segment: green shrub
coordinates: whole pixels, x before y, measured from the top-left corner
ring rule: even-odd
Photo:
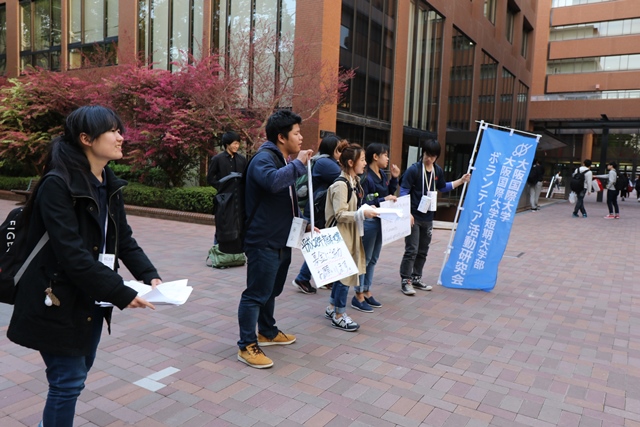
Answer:
[[[213,199],[216,193],[215,189],[211,187],[195,187],[163,189],[145,186],[141,184],[132,183],[123,189],[124,199],[126,204],[190,212],[211,214],[213,211]]]
[[[213,211],[213,201],[216,191],[213,187],[194,187],[172,188],[167,189],[147,186],[136,182],[131,182],[123,189],[124,200],[126,204],[138,206],[158,208],[189,212],[211,214]],[[12,177],[0,176],[0,190],[26,189],[32,177]],[[38,179],[38,177],[33,177],[33,179]]]
[[[38,177],[16,177],[0,176],[0,190],[12,190],[16,189],[23,190],[27,188],[31,179],[38,179]]]

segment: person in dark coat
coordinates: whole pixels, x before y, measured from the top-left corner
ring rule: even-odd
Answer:
[[[231,174],[233,172],[244,173],[247,163],[246,158],[238,152],[240,145],[240,136],[235,132],[229,131],[224,133],[221,140],[224,150],[211,158],[207,176],[207,182],[219,191],[219,181]]]
[[[120,259],[136,278],[154,286],[162,282],[158,272],[133,237],[126,218],[121,189],[128,183],[117,178],[106,165],[110,161],[122,158],[122,122],[112,110],[99,106],[86,106],[73,111],[66,120],[64,135],[53,139],[42,176],[22,214],[28,222],[27,248],[33,248],[46,231],[50,238],[31,263],[18,284],[14,309],[6,336],[14,343],[39,351],[44,361],[49,388],[41,425],[49,427],[72,427],[77,399],[83,388],[88,372],[94,362],[104,320],[110,329],[113,306],[120,308],[155,308],[126,285],[117,271]],[[112,307],[102,307],[97,301],[111,303]]]

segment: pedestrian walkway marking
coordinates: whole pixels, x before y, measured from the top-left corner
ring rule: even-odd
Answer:
[[[167,385],[157,382],[162,379],[175,373],[180,371],[179,369],[172,367],[168,367],[156,373],[150,375],[144,378],[133,383],[133,384],[141,387],[153,392],[157,391],[166,386]]]

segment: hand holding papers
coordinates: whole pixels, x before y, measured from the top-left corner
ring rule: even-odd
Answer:
[[[187,286],[188,279],[184,279],[170,282],[164,282],[160,284],[154,289],[152,287],[136,281],[125,281],[125,284],[138,292],[138,296],[142,297],[149,302],[153,304],[178,305],[181,305],[185,303],[193,290],[192,286]]]

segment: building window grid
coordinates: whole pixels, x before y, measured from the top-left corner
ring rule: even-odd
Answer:
[[[529,89],[523,82],[519,81],[518,91],[517,98],[517,107],[516,128],[520,130],[526,130],[527,103],[529,94]]]
[[[395,0],[390,0],[373,4],[360,0],[347,1],[343,2],[342,9],[340,66],[346,68],[356,68],[356,75],[350,84],[342,102],[338,105],[337,109],[386,121],[390,121],[391,111],[392,81],[393,71],[393,48],[395,27]],[[383,7],[384,11],[378,8]]]
[[[61,39],[61,0],[24,0],[19,3],[20,9],[20,23],[22,36],[20,58],[22,71],[29,67],[38,67],[53,71],[60,71]]]
[[[475,43],[456,28],[454,26],[454,34],[452,39],[453,49],[453,58],[450,72],[449,111],[447,126],[454,129],[469,130],[471,119],[471,100],[473,84],[473,67],[475,52]]]
[[[174,70],[173,63],[182,60],[191,60],[187,55],[200,56],[203,14],[203,0],[184,0],[189,3],[187,8],[175,5],[181,0],[167,0],[162,2],[158,0],[139,0],[138,17],[139,51],[154,68]],[[186,46],[178,46],[178,38],[174,31],[180,13],[185,13],[185,8],[188,16],[182,20],[187,27],[188,36]],[[166,32],[163,37],[157,37],[156,32],[161,36]],[[194,21],[197,15],[198,21]]]
[[[497,76],[498,62],[484,51],[483,52],[483,58],[481,66],[480,75],[479,113],[479,118],[486,122],[493,123],[495,111],[495,97]]]
[[[605,2],[614,1],[616,0],[553,0],[551,8],[567,7],[569,6],[580,5],[596,3],[600,3]]]
[[[511,127],[512,123],[513,109],[513,97],[515,85],[515,76],[503,67],[502,72],[502,81],[500,97],[500,112],[499,125],[504,126]]]
[[[640,18],[635,18],[631,19],[616,20],[577,24],[571,25],[550,27],[549,41],[561,41],[581,39],[619,36],[636,34],[640,34]]]
[[[443,19],[436,11],[421,8],[416,3],[411,3],[410,22],[409,27],[411,31],[409,38],[408,49],[409,53],[405,94],[404,125],[423,130],[436,131],[439,100],[439,92],[441,61],[441,52]]]
[[[640,69],[640,54],[634,54],[632,55],[620,55],[591,57],[575,58],[556,60],[549,60],[547,63],[547,75],[560,74],[571,74],[590,73],[607,72],[637,70]]]
[[[117,65],[118,61],[117,55],[118,33],[118,0],[104,0],[102,3],[102,11],[99,11],[86,4],[88,0],[73,0],[69,11],[70,17],[69,21],[72,26],[75,19],[73,15],[74,10],[79,12],[78,18],[80,26],[76,35],[71,28],[69,32],[69,42],[68,46],[69,58],[69,69],[80,68],[92,65],[92,61],[96,60],[101,62],[95,65],[101,66],[110,65]],[[96,14],[101,15],[101,28],[95,28],[103,34],[96,40],[88,40],[87,33],[89,30],[86,20],[86,15],[87,11]],[[114,18],[115,22],[109,22]]]

